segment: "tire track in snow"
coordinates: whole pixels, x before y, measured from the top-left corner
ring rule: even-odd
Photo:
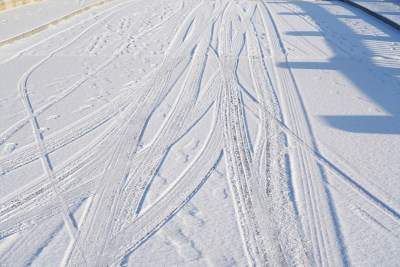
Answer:
[[[52,216],[54,213],[50,212],[46,213],[40,212],[40,210],[53,210],[53,212],[60,212],[48,201],[51,201],[51,191],[48,184],[44,178],[38,183],[29,187],[23,194],[19,194],[2,203],[2,208],[0,214],[0,230],[0,236],[5,236],[24,229],[30,225],[37,223],[48,217]],[[85,198],[94,187],[93,183],[100,178],[95,178],[82,185],[77,184],[77,175],[83,176],[78,166],[82,164],[86,165],[95,163],[100,166],[106,164],[105,160],[101,160],[102,155],[102,151],[109,151],[113,144],[120,134],[117,130],[123,127],[117,124],[112,127],[113,132],[100,141],[94,140],[94,144],[82,149],[81,155],[76,155],[75,158],[60,168],[55,170],[56,176],[60,183],[63,193],[66,194],[70,191],[81,188],[80,196]],[[218,88],[220,83],[218,80],[213,80],[218,77],[219,72],[217,71],[208,89],[199,103],[190,114],[190,118],[183,128],[188,129],[181,132],[186,132],[192,128],[205,114],[214,100],[216,90],[210,90],[213,88]],[[65,195],[69,204],[72,200]],[[39,213],[42,220],[37,220]],[[17,212],[19,211],[24,213],[21,215]],[[123,117],[120,121],[126,121]],[[24,225],[23,229],[20,225]],[[215,81],[217,84],[213,85]],[[64,179],[68,177],[68,180]]]
[[[207,35],[194,36],[191,32],[205,20],[196,14],[188,18],[189,27],[182,33],[184,44],[178,42],[181,37],[175,39],[169,51],[182,53],[197,44],[194,56],[165,59],[159,70],[146,78],[144,83],[129,94],[118,96],[118,101],[95,116],[99,116],[96,123],[100,125],[115,117],[106,130],[70,160],[53,172],[65,200],[70,205],[83,197],[93,196],[79,234],[79,239],[92,247],[83,246],[92,263],[100,265],[115,264],[128,254],[132,253],[173,217],[198,191],[225,155],[228,163],[230,184],[235,197],[243,237],[250,255],[249,264],[289,264],[295,261],[294,256],[299,255],[298,263],[307,262],[305,251],[293,252],[281,245],[290,238],[298,239],[297,235],[276,236],[276,231],[264,226],[285,218],[267,218],[277,215],[272,208],[261,203],[275,200],[272,192],[260,192],[261,188],[273,191],[281,176],[273,180],[272,176],[281,170],[270,158],[275,157],[280,143],[277,126],[298,143],[313,161],[317,160],[313,148],[295,133],[290,135],[291,130],[283,125],[272,94],[273,89],[262,59],[263,55],[257,44],[256,30],[252,29],[251,16],[234,9],[234,4],[229,2],[229,8],[225,10],[223,27],[220,32],[219,69],[210,85],[210,94],[206,93],[200,102],[194,90],[202,80],[202,72],[207,63],[207,58],[202,56],[210,48],[204,45]],[[201,152],[160,198],[144,209],[140,205],[144,199],[154,176],[168,150],[201,119],[202,114],[214,111],[213,127]],[[241,89],[238,83],[237,68],[239,57],[247,45],[252,79],[257,90],[260,103],[262,123],[254,153],[251,153],[243,112],[244,108]],[[176,70],[176,66],[185,62],[189,65],[180,75],[186,80],[168,118],[146,148],[138,151],[138,143],[149,119],[168,93],[169,76]],[[37,195],[49,197],[52,193],[49,184],[44,178],[39,182],[13,197],[6,203],[8,208],[2,210],[1,216],[15,215],[15,221],[29,222],[30,216],[41,209],[33,203]],[[67,136],[66,131],[62,130],[52,137],[53,146],[44,141],[45,153],[56,150],[97,127],[90,121],[95,117],[85,117],[75,128],[79,133],[72,131],[75,137]],[[80,265],[79,252],[73,243],[65,257],[64,264]],[[44,217],[60,213],[62,209],[49,199],[41,208]],[[89,171],[93,168],[104,168],[103,173],[89,180],[79,176]],[[12,214],[16,204],[20,205],[20,211],[29,206],[30,215]],[[153,167],[142,168],[147,160],[157,158]],[[113,181],[102,183],[112,175],[120,179],[115,185]],[[130,215],[122,213],[131,205],[135,207]],[[127,181],[131,181],[130,188],[123,188]],[[141,189],[131,199],[136,187]],[[24,197],[22,203],[11,202]],[[215,96],[216,87],[220,89],[219,96]],[[318,264],[331,264],[322,259]],[[38,149],[34,157],[42,155]],[[97,232],[99,243],[94,242]],[[90,230],[95,219],[97,224]],[[240,13],[240,19],[234,16]],[[259,214],[263,209],[266,214]],[[110,109],[116,113],[110,114]],[[103,209],[96,209],[109,205]]]
[[[137,91],[133,90],[119,96],[104,107],[82,119],[72,125],[68,126],[66,130],[62,130],[49,136],[46,140],[46,149],[48,149],[48,154],[52,152],[84,135],[103,124],[115,116],[130,103],[135,99]],[[120,46],[112,56],[93,71],[87,74],[71,86],[64,91],[50,102],[35,110],[35,116],[38,116],[63,99],[70,94],[96,74],[103,70],[120,56],[130,45],[131,41],[137,38],[142,37],[158,29],[179,12],[183,10],[180,8],[160,23],[147,30],[132,36]],[[33,145],[28,145],[19,149],[5,158],[0,159],[1,173],[9,172],[38,158],[38,149]],[[65,48],[78,39],[93,27],[124,8],[121,8],[86,29],[77,37],[62,47],[55,50],[36,67],[38,67],[45,62],[53,55]],[[2,135],[0,145],[4,143],[9,138],[25,125],[29,120],[26,118],[17,123],[4,133]],[[147,80],[154,79],[159,71],[154,71],[148,75]]]
[[[267,211],[264,220],[268,222],[270,235],[268,247],[279,246],[285,259],[286,264],[293,266],[299,266],[310,265],[310,261],[307,256],[304,244],[299,231],[300,230],[294,208],[291,203],[288,186],[289,178],[286,170],[284,154],[281,152],[285,146],[281,130],[269,116],[281,119],[282,115],[280,109],[268,70],[264,61],[264,55],[261,46],[257,37],[260,36],[257,32],[253,19],[259,9],[257,3],[254,8],[254,13],[250,20],[252,26],[249,28],[247,36],[247,48],[250,71],[253,83],[256,89],[258,98],[261,106],[260,115],[259,131],[254,153],[254,168],[257,180],[252,183],[252,193],[260,198],[259,202],[264,204],[263,210]],[[274,262],[280,262],[279,258]],[[241,13],[244,11],[237,9]],[[255,166],[258,162],[259,166]],[[268,232],[267,228],[264,232]]]
[[[232,19],[231,15],[232,9],[232,2],[223,17],[220,32],[219,40],[220,44],[218,53],[220,68],[222,69],[224,106],[221,106],[222,110],[224,134],[225,139],[224,150],[226,153],[227,170],[231,189],[236,201],[236,208],[242,237],[245,245],[249,263],[251,265],[264,265],[272,264],[270,256],[265,249],[265,243],[264,238],[268,235],[261,232],[260,223],[264,223],[256,215],[256,209],[259,203],[254,203],[254,199],[251,195],[250,182],[254,175],[252,168],[252,159],[246,130],[243,115],[243,105],[240,100],[240,91],[237,79],[238,79],[234,72],[244,45],[248,25],[242,28],[242,32],[237,28],[236,38],[232,40]],[[238,38],[242,38],[242,43],[237,44]]]
[[[93,216],[93,221],[101,224],[95,227],[91,226],[87,229],[94,234],[88,236],[87,241],[95,237],[99,241],[95,243],[100,244],[100,249],[92,249],[93,253],[101,253],[102,248],[101,248],[112,230],[114,219],[118,206],[118,199],[113,197],[123,193],[122,184],[125,187],[129,187],[129,175],[133,158],[137,160],[134,156],[139,139],[141,130],[145,127],[147,119],[152,113],[153,108],[156,104],[161,96],[165,94],[167,80],[161,81],[160,85],[155,86],[154,90],[148,93],[145,100],[140,100],[141,106],[139,116],[135,116],[135,122],[128,123],[131,133],[127,135],[133,139],[126,143],[121,143],[126,152],[122,153],[116,153],[117,156],[122,155],[130,155],[127,162],[121,158],[122,160],[118,167],[110,167],[110,169],[113,174],[105,174],[105,176],[116,177],[120,177],[121,180],[117,186],[109,184],[104,189],[108,191],[107,196],[109,197],[100,197],[98,201],[107,201],[111,204],[105,205],[99,203],[99,207],[111,207],[111,210],[99,212],[94,212],[102,218],[96,219],[96,215]],[[167,54],[167,57],[174,58],[176,54],[179,54],[181,49],[188,51],[187,43],[182,46],[179,40],[184,40],[181,38],[175,38],[176,41],[173,42],[171,47],[172,55]],[[103,238],[99,237],[99,231],[104,231]],[[178,31],[177,36],[184,32],[182,31]],[[178,50],[173,49],[173,46],[178,46]],[[109,214],[103,219],[104,214]],[[191,21],[188,27],[191,27],[192,23]],[[87,244],[95,244],[91,241]],[[116,163],[120,160],[116,159]],[[180,29],[187,29],[183,27]],[[186,36],[187,32],[183,34]],[[174,67],[171,70],[172,73]]]
[[[128,122],[121,126],[124,130],[125,134],[116,134],[117,140],[119,140],[117,147],[111,147],[114,155],[111,165],[105,170],[102,180],[106,177],[112,177],[116,178],[121,176],[116,174],[117,172],[121,172],[125,164],[124,160],[128,159],[128,163],[132,161],[130,154],[135,153],[137,144],[138,139],[144,119],[143,119],[150,111],[151,105],[148,101],[153,101],[153,105],[155,103],[157,96],[151,89],[165,89],[165,85],[158,85],[161,79],[161,84],[165,84],[169,81],[170,71],[167,71],[164,76],[159,77],[156,82],[152,83],[147,93],[142,96],[142,101],[137,101],[138,105],[135,105],[135,110],[128,109],[123,112],[125,113],[132,114]],[[113,188],[109,181],[108,183],[100,183],[102,187],[97,189],[97,194],[103,190]],[[97,200],[100,201],[104,197],[100,195]],[[114,176],[108,173],[106,172],[114,172]],[[123,140],[128,142],[125,144],[121,141]],[[115,167],[117,163],[120,167]],[[171,65],[175,67],[175,64]],[[108,193],[112,195],[112,192]],[[122,178],[124,178],[123,174]]]
[[[103,117],[111,114],[113,117],[119,112],[123,111],[128,104],[133,101],[133,96],[138,97],[138,93],[145,96],[151,88],[149,86],[155,77],[160,75],[163,76],[168,71],[158,68],[145,78],[143,83],[133,88],[128,98],[126,94],[118,97],[117,101],[113,101],[111,107],[107,107],[99,114],[90,115],[69,128],[66,133],[61,131],[52,138],[57,140],[45,141],[46,153],[50,153],[57,149],[74,140],[88,131],[99,126],[98,124],[90,125],[92,122],[98,123],[99,119],[95,117],[100,115],[100,122],[101,124],[108,119]],[[96,154],[106,149],[106,142],[110,143],[110,137],[115,136],[117,130],[121,125],[114,125],[107,130],[97,141],[88,146],[79,156],[75,156],[75,159],[63,166],[57,173],[57,179],[63,180],[67,175],[71,175],[75,170],[89,162],[93,162],[93,158],[97,158]],[[45,185],[37,187],[37,185],[31,185],[25,193],[25,194],[20,193],[15,196],[8,197],[9,200],[2,203],[2,208],[0,212],[0,216],[9,210],[21,204],[25,201],[30,200],[35,196],[38,196],[44,189]],[[21,159],[21,155],[16,155],[16,162],[25,162]],[[29,154],[23,148],[20,154]],[[78,135],[70,138],[73,134]],[[182,60],[177,57],[177,61]],[[43,178],[42,180],[38,183],[43,183]],[[32,192],[35,187],[36,192]],[[89,154],[84,157],[82,156],[85,154]],[[140,92],[145,88],[144,92]],[[91,154],[87,152],[91,150]],[[31,159],[31,155],[27,157]],[[85,127],[89,124],[90,127]],[[154,27],[160,26],[159,24]],[[143,36],[145,33],[141,33]],[[4,167],[4,162],[2,162]]]
[[[140,171],[137,176],[142,177],[151,177],[151,179],[142,183],[135,189],[126,189],[131,191],[139,192],[136,199],[131,199],[130,201],[124,200],[125,207],[133,206],[138,214],[152,180],[157,171],[160,167],[166,154],[171,146],[177,141],[177,136],[181,136],[187,129],[192,121],[190,114],[195,110],[195,105],[198,99],[198,95],[207,63],[209,50],[208,45],[209,40],[208,38],[211,34],[211,24],[214,20],[210,20],[208,25],[201,24],[202,30],[207,29],[200,36],[200,29],[193,31],[199,33],[200,40],[192,57],[193,62],[190,67],[188,74],[180,90],[180,92],[170,112],[169,116],[154,137],[140,164],[136,169]],[[150,159],[155,162],[154,168],[147,165]],[[217,10],[213,12],[216,17],[222,10]],[[208,18],[200,16],[199,20],[203,21]],[[207,10],[201,13],[208,14]],[[216,93],[210,93],[213,95]]]
[[[102,151],[107,151],[112,147],[114,139],[118,139],[119,130],[126,122],[130,118],[125,115],[119,117],[117,122],[112,124],[108,129],[86,147],[69,161],[61,166],[56,172],[57,179],[61,181],[70,176],[80,169],[82,166],[101,158]],[[27,200],[31,200],[33,197],[38,195],[42,192],[45,185],[38,185],[36,184],[31,186],[24,192],[8,198],[8,200],[2,203],[2,208],[0,212],[0,215],[2,215],[12,208],[15,208],[17,204],[22,204]],[[154,84],[153,83],[153,77],[158,76],[168,76],[168,70],[164,69],[158,69],[158,70],[134,90],[135,92],[143,97],[148,94]],[[128,100],[132,102],[129,107],[129,110],[137,110],[138,102],[131,101],[132,99],[128,98]],[[128,108],[124,106],[118,108],[120,113]],[[47,153],[54,152],[50,148]],[[91,121],[91,116],[89,119],[85,119],[85,121]],[[39,183],[44,183],[42,178],[41,180]],[[46,147],[48,144],[46,141],[45,143]],[[178,62],[173,63],[178,65]]]
[[[130,226],[126,226],[114,234],[108,245],[108,251],[105,255],[111,255],[116,248],[119,252],[118,255],[105,260],[101,265],[107,265],[111,263],[115,263],[120,260],[128,254],[133,252],[167,222],[195,195],[216,167],[222,158],[222,133],[216,129],[220,121],[220,107],[219,101],[215,104],[214,111],[214,117],[211,129],[206,141],[197,157],[193,160],[192,164],[187,167],[176,181],[159,198],[155,203],[141,212],[132,222]],[[126,237],[125,244],[118,240],[121,236]]]
[[[42,146],[40,147],[43,147],[43,143]],[[34,113],[33,110],[32,113]],[[44,154],[43,151],[42,154]],[[29,78],[29,75],[28,76]]]
[[[76,28],[81,25],[84,24],[93,19],[97,19],[102,15],[106,14],[107,15],[106,13],[113,10],[113,9],[117,8],[122,5],[129,1],[136,1],[134,0],[125,0],[127,1],[123,1],[123,3],[111,6],[111,7],[95,15],[94,15],[87,19],[81,21],[69,27],[41,40],[36,43],[25,48],[19,51],[14,55],[0,62],[0,66],[9,62],[21,56],[25,53],[31,50],[39,45],[44,43],[65,33]]]
[[[184,125],[198,97],[197,93],[207,60],[207,41],[199,28],[195,30],[200,24],[189,19],[188,27],[182,40],[183,44],[192,32],[199,33],[201,40],[199,45],[195,45],[196,49],[192,57],[192,61],[185,81],[172,108],[169,115],[153,139],[153,143],[149,149],[142,153],[139,157],[135,157],[135,163],[129,176],[134,179],[128,178],[128,182],[121,193],[119,201],[122,205],[115,213],[117,214],[123,214],[123,216],[117,220],[123,224],[125,220],[129,226],[131,220],[136,217],[148,189],[159,167],[164,160],[166,154],[171,146]],[[202,17],[197,16],[195,20],[203,21]],[[107,232],[111,233],[112,224]],[[207,13],[207,9],[199,13]],[[136,215],[128,211],[136,211]],[[202,25],[202,29],[208,29]],[[154,162],[154,164],[149,164],[149,162]],[[102,254],[101,249],[98,254]],[[192,26],[195,29],[191,30]]]
[[[280,125],[287,134],[291,135],[296,142],[300,145],[306,150],[323,166],[337,177],[341,181],[355,192],[364,199],[383,212],[397,222],[400,221],[400,214],[376,196],[371,193],[365,188],[356,182],[356,179],[354,179],[350,176],[345,173],[317,151],[316,149],[311,147],[304,142],[289,129],[283,125]],[[322,29],[310,21],[310,18],[307,19],[300,16],[303,21],[309,25],[319,32],[322,36],[334,46],[344,53],[347,58],[352,58],[353,56],[350,52],[343,48],[343,44],[339,43],[335,38],[326,34],[326,32],[330,32],[326,28]],[[279,5],[291,12],[298,12],[299,10],[294,10],[287,6]],[[349,169],[353,169],[352,167],[345,163]],[[290,24],[282,18],[283,21],[288,25]],[[346,48],[350,44],[346,44]],[[353,172],[357,172],[353,170]],[[363,67],[364,65],[360,66]]]
[[[291,155],[292,159],[291,164],[294,171],[299,174],[294,177],[295,183],[296,194],[298,201],[297,206],[302,220],[303,230],[306,237],[311,243],[311,251],[316,264],[335,266],[343,265],[343,258],[334,227],[332,215],[330,211],[322,174],[317,161],[304,151],[303,147],[298,147]],[[302,140],[312,146],[314,146],[313,137],[308,122],[302,101],[299,95],[296,83],[288,65],[284,48],[272,16],[266,4],[262,3],[265,11],[261,13],[268,37],[269,42],[272,50],[274,62],[282,62],[285,67],[275,68],[279,89],[282,93],[285,124]]]
[[[90,30],[108,18],[115,14],[119,11],[124,9],[126,7],[122,7],[108,14],[103,18],[99,20],[92,24],[84,30],[80,32],[77,36],[60,47],[54,50],[50,53],[44,58],[31,68],[32,72],[38,68],[46,62],[53,56],[67,47],[78,40]],[[92,73],[90,73],[85,76],[77,82],[67,89],[63,91],[60,95],[48,103],[39,108],[34,111],[36,117],[71,93],[89,78],[91,77],[104,67],[108,65],[106,60],[97,70]],[[14,134],[24,126],[29,123],[29,116],[21,120],[16,123],[7,130],[1,134],[0,139],[0,146],[6,141]],[[33,46],[28,48],[22,52],[18,52],[21,54],[37,46],[38,45]],[[106,12],[115,8],[114,6],[101,14],[106,13]],[[67,30],[72,29],[76,27],[75,25]],[[125,4],[125,3],[118,5],[118,6]],[[42,40],[40,43],[44,42]],[[128,5],[127,6],[131,5],[132,3]],[[46,38],[45,41],[48,41]],[[54,37],[48,38],[50,39]]]
[[[42,166],[46,174],[48,180],[50,181],[52,190],[56,196],[58,204],[61,206],[63,219],[71,237],[71,239],[76,240],[78,235],[76,223],[73,217],[73,215],[68,205],[62,195],[57,181],[53,171],[53,168],[48,155],[45,150],[45,146],[42,133],[40,132],[40,128],[37,117],[34,115],[34,111],[30,100],[28,95],[27,88],[27,82],[30,76],[33,72],[42,62],[40,62],[31,68],[23,75],[18,84],[19,92],[26,110],[30,119],[30,123],[33,131],[34,136],[39,148]],[[80,257],[82,257],[84,266],[86,264],[86,260],[80,243],[78,243]]]
[[[64,226],[63,218],[60,216],[53,216],[49,221],[43,224],[39,224],[30,229],[19,239],[10,247],[8,251],[0,256],[0,262],[5,266],[30,266],[34,261],[49,244],[59,235],[62,230]],[[75,213],[85,200],[80,199],[80,200],[72,211]],[[49,227],[49,223],[55,225],[55,227]],[[38,231],[41,235],[35,235]],[[25,257],[21,257],[22,254]],[[38,248],[38,243],[40,245]]]
[[[212,148],[215,148],[217,146],[212,146]],[[192,195],[194,194],[192,190],[191,196]],[[39,191],[35,191],[39,193],[40,193],[40,189]],[[188,130],[182,130],[184,132]],[[209,160],[208,156],[207,159],[208,160]],[[187,124],[187,122],[184,123]],[[203,104],[202,106],[204,106]],[[192,119],[191,121],[193,121]],[[202,165],[201,167],[203,167]]]
[[[57,203],[57,197],[55,196],[50,188],[48,193],[37,200],[33,200],[25,206],[20,207],[17,211],[11,213],[9,217],[5,216],[1,219],[0,228],[1,228],[0,237],[3,238],[19,232],[22,232],[31,227],[35,227],[55,215],[62,213],[62,208]],[[71,206],[79,204],[82,200],[92,196],[92,190],[96,184],[95,179],[66,192],[62,192],[64,200]]]
[[[13,197],[8,201],[2,203],[2,208],[0,214],[0,238],[22,230],[36,224],[61,211],[52,204],[51,190],[45,179],[39,183],[27,189],[24,193]],[[82,174],[71,171],[70,163],[60,169],[55,171],[57,179],[60,181],[60,187],[68,203],[73,204],[75,199],[80,199],[89,196],[93,193],[93,189],[100,179],[99,176],[80,185],[76,182],[74,177]],[[205,95],[191,113],[190,118],[183,128],[188,130],[181,131],[184,134],[192,128],[204,115],[209,110],[215,96],[215,91],[211,91],[211,86],[218,88],[220,85],[220,81],[215,81],[217,85],[213,82]],[[113,137],[108,137],[107,142],[107,147],[103,145],[96,149],[96,153],[91,153],[85,157],[92,160],[86,165],[95,161],[97,165],[107,164],[104,160],[100,161],[100,155],[101,151],[107,151],[111,149],[111,145],[114,141]],[[78,195],[74,196],[74,199],[68,196],[70,191],[77,191]],[[75,161],[82,163],[80,155]],[[83,149],[84,152],[95,148]],[[119,136],[117,131],[113,136]],[[68,180],[64,179],[68,176]]]
[[[194,75],[199,75],[202,73],[201,69],[204,68],[204,63],[198,64],[200,63],[194,63],[192,64],[196,67],[193,72]],[[187,80],[195,83],[193,84],[200,83],[195,80],[197,80],[201,77],[195,78],[192,77]],[[193,90],[194,94],[192,92],[191,94],[194,96],[196,96],[197,86],[193,86],[192,84],[191,88],[192,87],[196,90]],[[153,149],[155,150],[149,150],[147,151],[151,151],[156,154],[151,157],[152,158],[158,154],[154,152],[155,151],[157,152],[157,149]],[[184,120],[178,116],[178,119],[175,118],[175,121],[179,121]],[[184,114],[188,112],[175,112],[179,114],[183,113]],[[165,141],[159,143],[164,143],[168,144],[168,142],[165,142],[167,140],[163,140]],[[191,91],[185,92],[188,90],[185,90],[184,93],[191,93],[189,92]],[[109,225],[109,229],[111,229],[114,227],[110,226]],[[205,53],[202,50],[200,54]],[[106,232],[111,232],[110,230],[106,230]],[[171,133],[170,133],[165,136],[171,135]],[[148,161],[147,160],[143,161],[148,163]],[[98,255],[102,253],[100,252],[98,252]],[[196,70],[196,68],[199,68],[199,67],[201,68]],[[189,101],[185,101],[183,102],[187,102]],[[166,128],[170,128],[172,127],[168,127]],[[200,50],[202,49],[197,48]],[[203,47],[206,48],[206,46]],[[193,57],[196,58],[196,56]],[[205,60],[205,58],[202,59]],[[193,99],[196,100],[196,98]],[[164,136],[166,135],[161,135]],[[151,174],[150,177],[152,176]],[[125,202],[124,200],[123,203]]]

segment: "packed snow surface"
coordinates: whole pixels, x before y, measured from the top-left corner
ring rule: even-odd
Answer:
[[[340,2],[279,1],[115,0],[64,21],[30,37],[0,47],[0,266],[7,266],[270,266],[396,266],[400,261],[400,33],[359,10]],[[17,8],[0,14],[0,23],[8,23],[4,16],[22,9]],[[44,20],[52,21],[54,14],[43,14]],[[16,26],[9,36],[17,35],[21,29]],[[83,6],[86,1],[70,1]]]

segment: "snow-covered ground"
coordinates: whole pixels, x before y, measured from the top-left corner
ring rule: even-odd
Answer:
[[[0,266],[244,266],[248,265],[267,266],[397,266],[400,259],[400,33],[357,9],[340,2],[287,1],[116,0],[64,21],[28,38],[0,47]],[[33,10],[38,3],[0,13],[1,24],[7,24],[8,11]],[[10,37],[22,31],[15,27]],[[0,40],[7,38],[0,31]]]
[[[400,24],[400,1],[398,0],[350,0],[350,1],[355,3],[381,15],[389,19],[398,24]]]
[[[33,30],[41,26],[52,22],[58,19],[73,13],[83,8],[99,3],[103,2],[103,0],[68,0],[70,1],[62,0],[44,0],[41,2],[33,2],[30,4],[7,10],[8,11],[0,13],[0,42],[4,41],[19,35]]]

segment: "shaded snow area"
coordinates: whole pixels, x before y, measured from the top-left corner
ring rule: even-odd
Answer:
[[[398,24],[400,24],[400,1],[398,0],[351,0],[351,2],[353,2],[368,9],[377,13],[389,19]]]
[[[330,2],[286,1],[115,0],[64,21],[30,37],[0,47],[0,266],[361,266],[397,266],[400,258],[400,33],[363,12],[338,1]]]

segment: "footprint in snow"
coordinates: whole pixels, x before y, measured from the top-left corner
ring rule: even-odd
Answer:
[[[198,139],[193,138],[186,146],[185,144],[185,148],[189,149],[194,150],[198,148],[200,143],[200,140]]]
[[[229,195],[228,196],[228,192],[227,189],[223,188],[214,188],[213,190],[213,194],[215,198],[220,199],[227,199]]]
[[[40,134],[43,134],[49,130],[51,129],[47,127],[43,127],[39,129]]]
[[[78,109],[73,111],[75,113],[79,113],[84,111],[93,107],[93,105],[86,105],[84,106],[83,106]]]
[[[9,143],[5,144],[4,148],[1,154],[2,155],[7,155],[13,152],[16,148],[18,144],[16,143]]]
[[[52,115],[48,117],[47,120],[55,120],[59,118],[61,116],[59,115]]]
[[[174,154],[176,154],[176,158],[175,158],[178,163],[187,163],[189,160],[189,155],[180,151],[179,151]]]

